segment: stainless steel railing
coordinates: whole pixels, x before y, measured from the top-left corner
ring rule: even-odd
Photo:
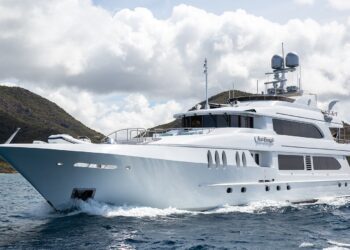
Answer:
[[[204,134],[209,133],[215,128],[172,128],[156,129],[134,128],[127,128],[112,132],[103,139],[102,138],[102,143],[117,144],[136,144],[145,143],[151,141],[159,140],[163,137],[168,136],[183,135],[187,135]]]

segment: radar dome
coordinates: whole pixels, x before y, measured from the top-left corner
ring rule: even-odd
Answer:
[[[299,65],[299,58],[297,54],[291,52],[287,54],[286,59],[286,66],[292,68],[298,67]]]
[[[272,69],[282,69],[283,67],[283,58],[279,55],[274,55],[271,60],[271,65]]]

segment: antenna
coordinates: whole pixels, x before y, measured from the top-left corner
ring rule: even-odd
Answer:
[[[282,64],[282,71],[281,78],[282,82],[281,80],[281,86],[280,86],[283,90],[286,82],[285,73],[284,68],[285,70],[285,59],[284,48],[284,44],[282,41],[282,59],[283,57]],[[276,90],[275,88],[275,95],[277,95]]]
[[[232,82],[232,90],[233,92],[232,97],[233,99],[235,95],[235,91],[234,82]]]
[[[283,60],[282,65],[283,69],[285,65],[284,60],[285,62],[284,48],[284,44],[282,41],[282,56]]]
[[[258,87],[259,81],[258,79],[256,83],[257,85],[256,84],[257,89],[256,87],[257,91],[257,94],[259,94],[259,88]]]
[[[286,88],[286,84],[287,80],[286,77],[286,73],[292,72],[296,71],[296,69],[299,65],[299,58],[297,54],[290,52],[285,56],[284,47],[283,41],[281,45],[282,51],[282,56],[278,55],[274,55],[271,59],[271,67],[273,70],[272,72],[264,73],[267,75],[273,75],[273,80],[265,82],[265,91],[270,95],[276,95],[290,93],[299,91],[297,86],[291,86]],[[271,88],[267,88],[267,85],[271,86]]]
[[[298,84],[300,85],[298,86],[299,88],[300,93],[302,91],[301,86],[301,77],[302,79],[301,72],[301,64],[299,67],[299,83]]]
[[[208,82],[207,80],[208,76],[207,78],[208,73],[207,60],[207,58],[205,58],[203,67],[204,67],[205,80],[206,86],[206,100],[205,109],[209,109],[210,108],[208,102]]]

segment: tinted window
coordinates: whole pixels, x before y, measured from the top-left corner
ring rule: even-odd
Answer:
[[[229,116],[227,115],[217,115],[216,118],[217,123],[217,127],[228,127],[230,123],[229,122]]]
[[[204,116],[203,117],[203,127],[216,127],[216,123],[215,116],[211,115],[206,115]]]
[[[244,116],[240,116],[240,127],[253,128],[253,118],[251,117]]]
[[[239,116],[235,115],[231,115],[230,124],[231,127],[239,127]]]
[[[315,138],[323,138],[322,134],[321,133],[318,128],[311,124],[297,122],[291,121],[281,120],[277,119],[273,119],[273,127],[275,132],[280,135],[296,136],[300,137]]]
[[[205,128],[212,127],[245,127],[252,128],[254,127],[253,122],[253,117],[243,116],[233,115],[229,115],[223,114],[225,115],[213,115],[195,116],[191,116],[182,118],[182,127],[195,127],[193,128],[202,127],[207,127]]]
[[[202,116],[195,116],[191,117],[191,126],[189,127],[196,127],[194,128],[202,127]]]
[[[190,127],[191,126],[190,119],[191,121],[191,117],[185,117],[183,118],[182,119],[182,126],[185,127]]]
[[[347,161],[350,166],[350,156],[346,156]]]
[[[293,155],[279,155],[278,158],[279,169],[282,170],[304,170],[304,158],[303,156]]]
[[[340,164],[335,158],[331,157],[326,157],[316,156],[314,157],[313,158],[313,162],[314,170],[337,170],[341,168],[341,166]]]
[[[258,158],[260,158],[258,153],[256,153],[254,158],[257,165],[261,164],[260,163],[260,159]]]

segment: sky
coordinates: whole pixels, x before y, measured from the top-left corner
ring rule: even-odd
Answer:
[[[299,54],[302,67],[302,86],[305,92],[317,94],[320,106],[324,106],[330,101],[336,99],[341,101],[336,107],[337,111],[350,121],[350,113],[345,109],[350,103],[350,0],[241,0],[201,0],[182,1],[178,0],[137,0],[133,1],[83,0],[0,0],[0,84],[26,88],[56,103],[72,115],[90,127],[104,133],[127,127],[152,127],[158,124],[171,121],[174,113],[185,111],[205,97],[203,66],[203,58],[208,58],[209,96],[230,89],[234,81],[236,89],[255,92],[257,79],[262,85],[267,80],[264,73],[270,70],[270,60],[273,54],[280,53],[282,41],[287,52],[292,51]],[[294,74],[289,77],[291,84],[296,84],[298,76]]]

